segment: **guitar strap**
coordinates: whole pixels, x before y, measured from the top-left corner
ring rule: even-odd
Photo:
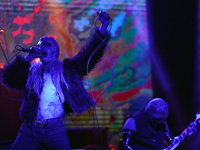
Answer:
[[[172,142],[174,138],[171,133],[167,124],[166,121],[164,121],[165,125],[165,133],[167,136],[167,138],[164,142],[168,147]]]

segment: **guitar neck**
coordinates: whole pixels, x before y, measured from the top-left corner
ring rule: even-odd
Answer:
[[[184,140],[187,136],[189,132],[188,129],[188,127],[183,133],[178,136],[179,137],[175,139],[171,142],[173,143],[169,145],[166,149],[167,150],[174,150],[183,140],[184,142]]]
[[[184,139],[188,136],[191,131],[191,128],[188,127],[184,130],[186,131],[181,132],[183,133],[179,135],[177,139],[176,137],[172,142],[167,148],[163,149],[164,150],[174,150],[183,140],[184,142]],[[197,125],[198,123],[199,125],[199,121],[200,119],[196,119],[193,123]]]

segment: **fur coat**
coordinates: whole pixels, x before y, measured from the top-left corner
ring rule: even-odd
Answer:
[[[63,72],[64,78],[70,88],[67,88],[64,83],[61,83],[61,87],[65,98],[64,107],[65,111],[67,114],[71,113],[75,113],[80,114],[87,110],[87,109],[95,104],[95,103],[88,94],[82,82],[84,77],[87,73],[87,63],[89,58],[94,51],[98,48],[99,49],[95,52],[90,61],[88,71],[91,71],[100,60],[103,55],[106,45],[95,33],[89,41],[79,52],[79,53],[72,58],[68,58],[64,59],[63,64]],[[19,91],[23,91],[23,99],[21,107],[19,114],[21,119],[24,120],[31,121],[35,119],[37,115],[37,112],[40,99],[39,98],[34,90],[29,91],[26,87],[28,76],[30,69],[31,63],[24,60],[23,56],[17,56],[15,60],[10,64],[5,67],[2,71],[3,72],[2,77],[2,81],[5,86],[12,89]],[[102,35],[98,29],[96,29],[96,33],[103,39],[105,38],[105,35]],[[107,43],[111,36],[109,32],[105,40]]]

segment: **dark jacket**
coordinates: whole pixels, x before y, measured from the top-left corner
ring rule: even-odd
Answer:
[[[125,121],[129,118],[131,117],[135,119],[136,127],[137,131],[136,136],[134,139],[134,141],[132,141],[130,146],[135,150],[159,150],[165,147],[164,142],[164,141],[167,137],[168,136],[165,133],[166,128],[164,123],[162,127],[162,128],[158,130],[154,129],[151,125],[149,119],[145,113],[144,109],[141,110],[135,113],[126,119]]]
[[[100,61],[100,60],[103,55],[106,45],[95,33],[86,46],[81,49],[77,55],[72,58],[68,58],[64,59],[63,64],[63,73],[65,80],[70,87],[68,90],[64,83],[61,85],[62,89],[65,99],[64,110],[65,108],[66,113],[77,113],[79,114],[85,111],[90,107],[94,105],[94,102],[88,94],[82,82],[84,77],[87,73],[87,64],[88,60],[94,51],[97,50],[92,57],[89,64],[88,72],[94,68],[96,63]],[[9,88],[14,89],[19,91],[23,91],[23,98],[22,105],[20,111],[20,119],[25,120],[32,121],[37,115],[38,105],[40,100],[35,91],[33,89],[28,95],[28,91],[26,88],[26,84],[29,72],[30,62],[25,61],[23,57],[19,56],[11,63],[2,70],[2,80],[3,84]],[[99,30],[96,30],[96,34],[97,32],[103,40],[106,36],[100,34]],[[105,41],[106,43],[111,38],[109,33]]]

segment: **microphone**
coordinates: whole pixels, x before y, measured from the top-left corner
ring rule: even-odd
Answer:
[[[108,20],[110,19],[109,15],[106,13],[101,11],[97,11],[98,19],[100,16]]]
[[[19,45],[16,45],[15,48],[16,50],[30,53],[35,54],[42,54],[43,55],[48,54],[46,52],[41,49],[40,49],[37,47],[36,46],[32,47],[29,49],[24,48]]]
[[[41,53],[38,51],[36,51],[36,49],[31,47],[30,49],[22,48],[22,50],[20,51],[31,53],[39,53],[37,52]]]

